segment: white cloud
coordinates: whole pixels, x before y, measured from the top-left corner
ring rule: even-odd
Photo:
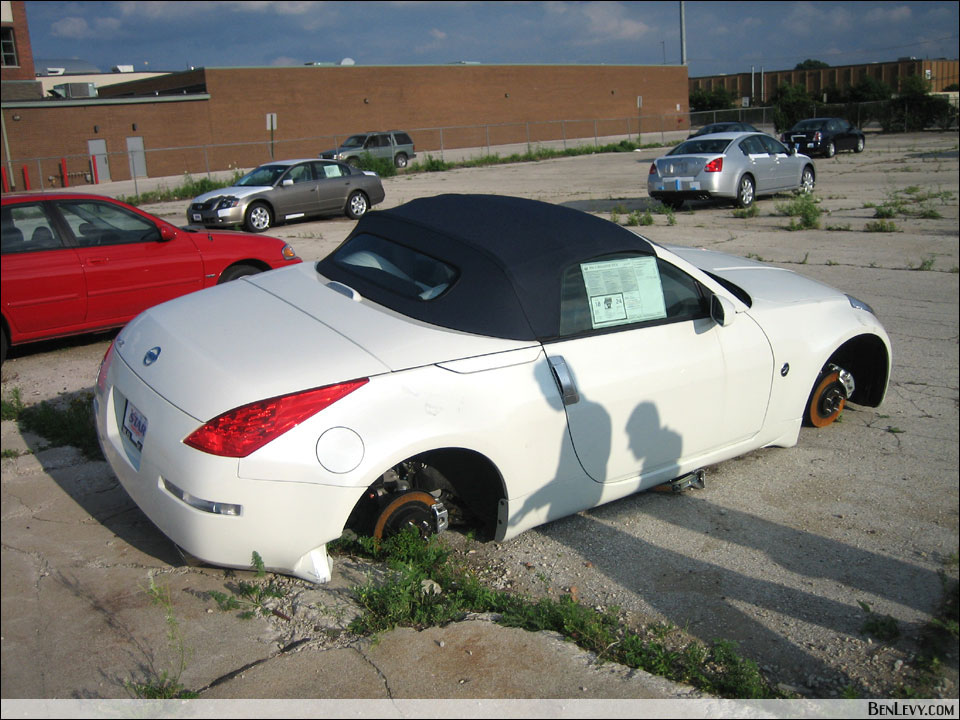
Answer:
[[[51,24],[51,34],[55,37],[71,39],[84,39],[93,37],[93,32],[86,20],[78,17],[66,17]]]
[[[585,32],[596,39],[621,40],[636,40],[648,33],[650,28],[642,22],[627,17],[625,8],[621,3],[589,3],[580,7],[586,20]]]
[[[886,24],[894,25],[906,22],[912,19],[912,11],[910,7],[902,5],[897,6],[885,5],[879,7],[875,7],[866,13],[865,20],[871,23]]]

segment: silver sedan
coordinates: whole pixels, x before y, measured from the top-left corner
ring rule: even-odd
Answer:
[[[734,200],[739,207],[746,208],[752,205],[757,197],[787,191],[813,192],[816,177],[814,163],[808,156],[797,153],[765,133],[718,133],[689,139],[674,148],[666,155],[655,160],[650,167],[648,177],[648,195],[674,209],[680,208],[686,200],[721,198]]]
[[[209,227],[242,225],[249,232],[262,232],[274,225],[303,217],[342,213],[353,219],[361,218],[370,207],[383,201],[385,194],[380,178],[376,173],[353,168],[346,164],[328,160],[301,159],[272,162],[258,167],[243,177],[233,186],[212,191],[194,198],[187,210],[187,223]]]

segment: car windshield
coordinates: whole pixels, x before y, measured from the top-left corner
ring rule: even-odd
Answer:
[[[290,168],[286,165],[265,165],[257,168],[246,175],[237,182],[236,186],[246,187],[253,186],[270,186],[274,185],[281,175]]]
[[[452,285],[458,274],[456,270],[448,264],[407,247],[373,235],[361,233],[353,237],[334,254],[333,261],[347,271],[360,276],[370,282],[407,298],[416,298],[427,301],[439,296]]]
[[[826,124],[826,120],[816,119],[806,120],[798,122],[794,127],[793,130],[801,131],[822,129]]]
[[[347,138],[341,146],[347,148],[363,147],[365,141],[367,136],[365,135],[355,135]]]
[[[712,139],[692,139],[682,143],[669,152],[668,155],[709,154],[718,154],[723,153],[732,140],[728,139]]]

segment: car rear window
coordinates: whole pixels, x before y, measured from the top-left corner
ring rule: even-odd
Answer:
[[[671,150],[667,155],[704,154],[716,154],[723,153],[732,140],[726,139],[708,139],[691,139],[682,143]]]
[[[457,270],[447,263],[402,245],[371,234],[360,233],[352,238],[334,253],[333,262],[348,272],[359,276],[373,284],[407,298],[429,301],[441,296],[455,281],[458,276]]]

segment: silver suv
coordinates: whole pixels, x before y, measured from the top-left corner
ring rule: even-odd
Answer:
[[[318,157],[346,162],[352,165],[357,165],[360,159],[366,152],[375,158],[384,158],[392,161],[395,167],[400,168],[406,167],[410,159],[415,157],[413,140],[408,133],[394,130],[386,132],[371,132],[349,136],[340,147],[322,152]]]

